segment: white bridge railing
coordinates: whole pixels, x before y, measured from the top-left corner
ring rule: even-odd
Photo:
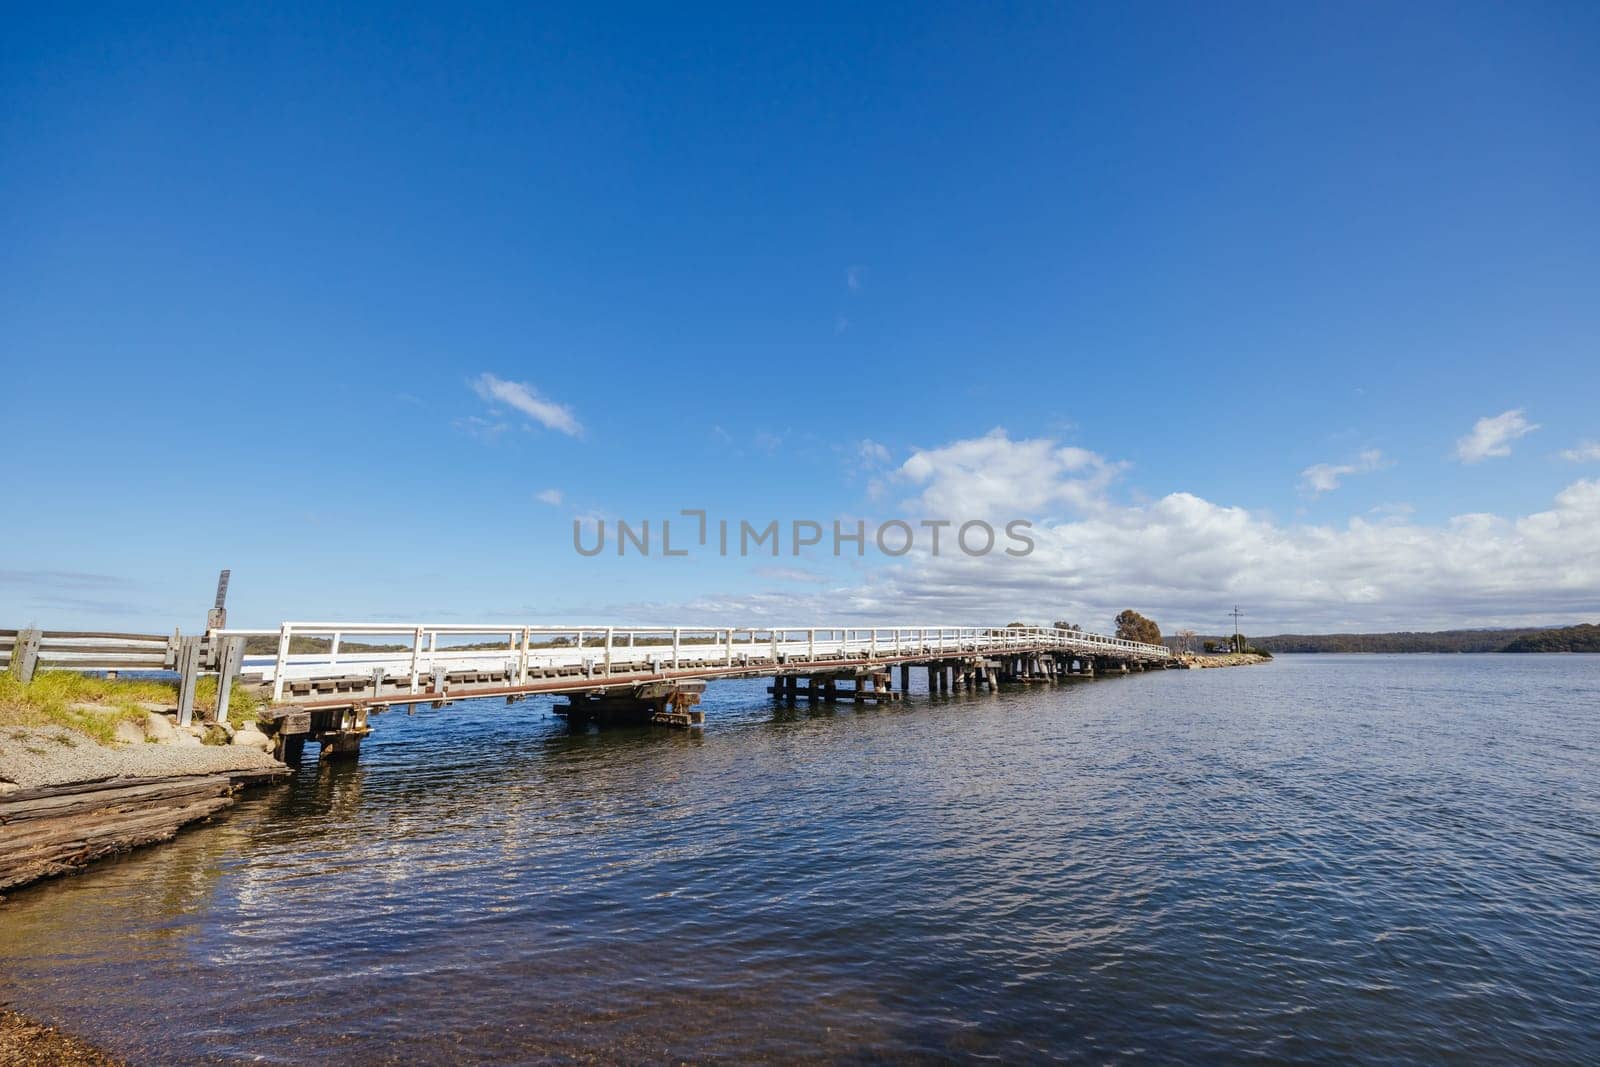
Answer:
[[[224,629],[212,631],[213,638],[275,637],[276,655],[245,655],[241,669],[272,683],[274,701],[281,701],[287,681],[341,675],[362,675],[417,692],[434,672],[457,670],[503,671],[509,685],[526,685],[539,678],[576,673],[587,679],[690,670],[707,676],[836,661],[891,662],[950,656],[1050,650],[1142,660],[1165,660],[1172,654],[1164,647],[1079,631],[1043,627],[1009,628],[926,626],[916,627],[682,627],[443,625],[380,623],[286,622],[277,630]]]

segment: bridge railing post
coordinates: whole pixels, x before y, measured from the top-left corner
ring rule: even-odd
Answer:
[[[424,643],[424,628],[419,626],[415,628],[409,671],[409,692],[416,693],[418,689],[420,674],[420,666]]]
[[[291,638],[291,626],[286,622],[281,625],[274,669],[273,696],[273,702],[278,703],[282,701],[285,683],[285,678]]]
[[[608,627],[606,633],[604,655],[604,673],[609,676],[612,671],[613,643],[614,643],[614,627]]]
[[[673,628],[673,669],[678,669],[680,664],[681,642],[681,628]]]

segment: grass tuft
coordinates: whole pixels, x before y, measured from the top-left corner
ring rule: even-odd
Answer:
[[[140,705],[147,703],[176,706],[177,682],[142,679],[113,679],[67,671],[41,671],[26,685],[8,671],[0,673],[0,726],[34,727],[52,725],[69,728],[101,744],[111,744],[118,724],[125,721],[143,725],[146,709]],[[234,683],[230,700],[229,719],[235,721],[258,717],[265,704],[258,695]],[[216,708],[217,678],[201,678],[196,693],[196,714],[212,713]]]

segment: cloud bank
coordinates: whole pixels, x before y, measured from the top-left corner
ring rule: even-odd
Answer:
[[[878,622],[990,623],[1066,619],[1103,631],[1116,611],[1131,606],[1155,617],[1168,631],[1181,626],[1222,633],[1224,611],[1238,601],[1250,614],[1252,632],[1406,629],[1569,622],[1600,617],[1600,480],[1577,480],[1557,493],[1548,509],[1518,517],[1463,513],[1439,524],[1412,523],[1403,508],[1333,524],[1291,524],[1179,491],[1148,502],[1114,502],[1106,490],[1123,466],[1083,449],[1061,447],[1049,440],[1013,440],[1000,431],[916,452],[895,472],[894,479],[921,491],[905,503],[906,514],[926,517],[1043,516],[1033,527],[1038,549],[1028,558],[920,557],[879,569],[863,580],[811,592],[703,597],[686,606],[696,615],[757,620],[840,617]]]

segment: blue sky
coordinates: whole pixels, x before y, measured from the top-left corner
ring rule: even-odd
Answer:
[[[154,628],[199,625],[217,568],[234,568],[233,621],[270,626],[285,618],[994,620],[1069,617],[1100,629],[1122,605],[1208,630],[1237,599],[1270,631],[1563,621],[1600,615],[1600,415],[1599,10],[1590,5],[821,6],[757,15],[741,8],[548,6],[67,9],[12,15],[0,64],[0,416],[9,444],[0,624]],[[1049,534],[1038,557],[1019,561],[581,558],[571,548],[573,517],[655,519],[697,506],[736,519],[1025,516]]]

